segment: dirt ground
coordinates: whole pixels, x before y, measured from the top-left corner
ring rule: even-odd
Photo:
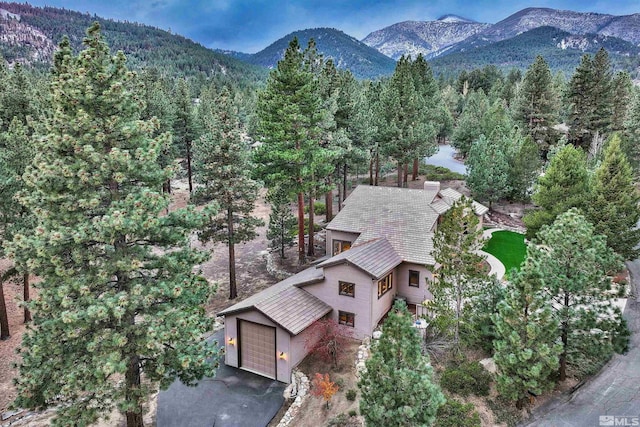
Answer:
[[[349,401],[346,397],[347,391],[352,389],[357,391],[357,382],[355,372],[355,364],[356,356],[360,342],[353,340],[341,359],[337,368],[313,356],[307,357],[298,368],[312,380],[315,373],[329,374],[331,381],[339,385],[339,389],[330,401],[329,409],[322,398],[309,395],[297,413],[295,420],[295,427],[315,427],[328,425],[329,421],[340,414],[348,415],[350,411],[359,411],[359,392],[354,401]]]

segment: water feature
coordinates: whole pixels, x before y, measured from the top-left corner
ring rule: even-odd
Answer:
[[[456,151],[455,148],[448,144],[444,144],[439,146],[438,152],[432,156],[424,159],[424,163],[430,165],[446,167],[447,168],[454,172],[462,174],[466,174],[466,168],[463,162],[455,159],[454,156]]]

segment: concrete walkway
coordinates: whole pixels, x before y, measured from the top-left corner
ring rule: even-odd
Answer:
[[[477,253],[485,258],[487,262],[490,266],[490,275],[495,275],[498,280],[502,280],[504,278],[506,271],[505,267],[500,260],[499,260],[494,256],[482,250],[478,250]],[[498,231],[505,231],[499,228],[491,228],[483,231],[483,238],[488,241],[491,237],[492,233]]]
[[[224,361],[220,359],[220,364],[214,378],[205,378],[194,387],[187,387],[177,379],[166,391],[161,391],[158,397],[157,427],[203,427],[208,426],[227,427],[265,427],[279,410],[284,402],[283,393],[286,384],[224,365]],[[221,329],[210,338],[220,343],[224,342],[224,333]]]
[[[590,379],[572,394],[566,394],[550,401],[535,410],[531,419],[524,422],[521,426],[560,427],[586,427],[608,425],[630,426],[640,424],[640,296],[638,292],[640,288],[640,261],[626,262],[631,274],[633,295],[627,301],[624,316],[632,333],[628,352],[623,355],[615,355],[598,374]]]

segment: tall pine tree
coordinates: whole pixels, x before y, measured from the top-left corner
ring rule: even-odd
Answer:
[[[565,145],[552,158],[544,176],[540,177],[537,183],[535,192],[532,198],[534,202],[539,208],[526,214],[523,220],[527,228],[527,237],[530,239],[534,238],[543,225],[549,225],[555,220],[557,216],[573,207],[584,208],[589,196],[589,178],[586,163],[586,159],[583,151],[570,145]]]
[[[623,267],[620,259],[606,244],[604,236],[595,234],[594,228],[577,209],[573,208],[558,216],[552,225],[543,227],[538,235],[539,245],[535,245],[528,252],[527,261],[535,265],[543,285],[551,299],[548,303],[552,308],[559,323],[558,337],[562,345],[562,351],[560,355],[559,375],[561,381],[566,379],[568,366],[573,365],[576,369],[586,362],[598,364],[607,359],[615,349],[621,330],[625,329],[620,310],[613,305],[612,300],[614,296],[611,290],[612,281],[609,274]]]
[[[640,210],[638,206],[640,196],[634,183],[631,168],[621,148],[619,134],[613,134],[604,153],[604,159],[596,170],[591,187],[591,200],[586,210],[587,219],[594,225],[595,232],[606,237],[608,246],[625,259],[632,260],[638,257],[640,251],[636,248],[640,242],[640,230],[636,227],[640,219]]]
[[[384,324],[382,337],[374,342],[371,351],[371,357],[365,362],[366,370],[362,375],[358,385],[361,391],[360,409],[369,427],[394,427],[431,426],[434,422],[438,408],[445,403],[445,399],[439,387],[433,378],[433,372],[428,356],[422,354],[419,336],[416,329],[412,327],[412,317],[403,301],[398,301],[391,310]]]
[[[237,297],[235,258],[235,244],[249,241],[256,237],[256,227],[262,225],[262,221],[252,215],[258,195],[258,184],[250,178],[249,147],[242,139],[238,113],[229,90],[225,87],[216,100],[213,115],[206,119],[204,133],[194,145],[194,157],[196,169],[196,181],[201,185],[195,190],[194,199],[198,201],[215,201],[219,205],[220,211],[219,215],[199,232],[200,241],[224,242],[228,247],[229,267],[229,300]]]
[[[21,195],[21,202],[34,212],[37,224],[33,234],[15,236],[11,249],[12,255],[26,257],[29,269],[44,279],[37,285],[40,297],[29,304],[34,316],[33,327],[24,335],[15,405],[26,408],[58,407],[56,425],[89,425],[116,407],[125,415],[128,427],[142,426],[142,405],[157,386],[166,387],[177,377],[188,384],[212,372],[213,365],[206,360],[217,352],[203,338],[212,325],[203,310],[211,291],[205,279],[193,273],[193,267],[207,260],[207,254],[189,248],[189,235],[205,222],[212,211],[181,210],[162,215],[169,203],[168,197],[160,192],[161,186],[173,171],[159,168],[157,159],[165,137],[150,137],[158,122],[138,120],[142,106],[135,95],[133,76],[126,68],[124,54],[111,55],[96,23],[89,28],[82,52],[76,57],[72,55],[69,41],[64,39],[56,56],[51,92],[53,112],[34,139],[38,149],[32,165],[24,175],[27,188]]]
[[[553,388],[554,382],[554,371],[558,369],[560,355],[562,348],[558,341],[558,321],[553,316],[544,281],[532,257],[527,259],[519,272],[507,283],[504,298],[498,305],[498,312],[492,316],[495,324],[496,337],[493,343],[495,351],[494,359],[499,371],[497,378],[497,389],[500,394],[510,400],[515,401],[518,408],[522,408],[531,393],[539,395]]]

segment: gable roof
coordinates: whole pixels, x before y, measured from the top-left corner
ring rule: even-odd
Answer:
[[[434,260],[431,254],[433,249],[431,241],[433,227],[440,215],[431,205],[437,192],[433,191],[387,187],[361,186],[355,188],[351,195],[345,200],[345,206],[327,226],[328,230],[336,230],[357,233],[361,233],[355,244],[378,238],[385,238],[391,245],[401,259],[408,262],[433,265]]]
[[[451,188],[441,189],[439,194],[442,198],[443,201],[447,203],[450,207],[458,200],[462,197],[462,194],[455,190]],[[474,210],[475,214],[481,216],[488,212],[489,208],[479,203],[472,199],[472,206]]]
[[[308,292],[297,286],[319,282],[325,278],[322,268],[310,267],[297,274],[286,279],[218,313],[220,315],[227,315],[249,310],[254,308],[293,335],[296,335],[332,310],[330,306]]]
[[[387,239],[381,238],[376,238],[367,242],[359,243],[354,244],[351,248],[319,264],[319,267],[328,267],[345,263],[350,263],[377,279],[390,270],[400,264],[402,260]]]

